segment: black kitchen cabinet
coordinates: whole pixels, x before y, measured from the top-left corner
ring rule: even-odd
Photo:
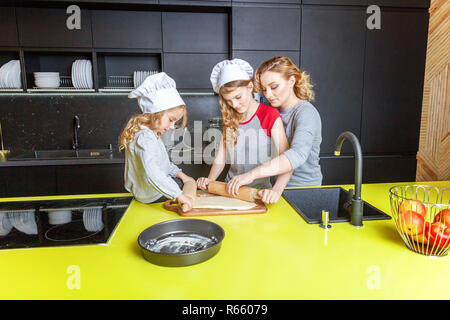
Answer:
[[[416,153],[418,148],[424,76],[427,39],[428,11],[404,11],[383,9],[381,19],[381,30],[367,30],[364,82],[361,139],[364,152],[373,153]]]
[[[163,52],[191,53],[228,53],[228,41],[229,37],[228,32],[229,27],[228,22],[228,14],[224,13],[198,13],[176,12],[162,12],[162,19],[163,41]]]
[[[210,75],[214,65],[223,60],[229,58],[227,54],[192,54],[170,53],[164,53],[164,71],[170,75],[176,81],[177,89],[204,89],[212,91],[212,88],[210,80]]]
[[[0,34],[0,46],[19,46],[18,35],[16,20],[15,8],[7,7],[0,7],[0,30],[3,30]]]
[[[57,174],[57,194],[63,195],[68,194],[88,194],[111,193],[118,193],[127,192],[124,187],[124,164],[108,164],[104,165],[96,164],[91,165],[80,165],[58,166],[56,170]]]
[[[255,50],[298,51],[300,48],[300,21],[301,17],[300,12],[300,7],[296,8],[276,8],[254,7],[232,7],[232,50]]]
[[[81,20],[80,29],[76,29],[70,30],[67,26],[66,22],[70,15],[66,13],[66,9],[52,8],[17,8],[17,19],[19,30],[20,43],[22,46],[39,47],[92,47],[91,16],[90,10],[84,9],[81,10]]]
[[[244,60],[248,62],[254,69],[255,72],[261,63],[267,60],[276,56],[288,56],[296,65],[300,66],[300,51],[267,51],[245,50],[233,50],[232,54],[232,58],[239,58]]]
[[[303,5],[304,4],[319,5],[366,5],[368,4],[368,0],[302,0]]]
[[[6,183],[6,197],[35,196],[52,195],[56,194],[56,172],[55,167],[49,166],[41,166],[37,167],[24,167],[2,168],[2,172],[3,178]]]
[[[322,135],[321,154],[334,154],[335,141],[341,132],[350,131],[360,137],[361,106],[363,87],[365,34],[365,11],[359,7],[317,6],[303,7],[302,14],[301,69],[309,74],[314,85],[315,97],[313,104],[320,113],[322,122]],[[352,152],[351,143],[345,143],[342,152]]]
[[[7,173],[8,168],[0,168],[0,198],[2,197],[6,197],[7,195],[7,179],[6,181]]]
[[[162,5],[170,5],[189,6],[230,6],[231,4],[231,0],[159,0],[159,4]]]
[[[258,3],[277,4],[275,5],[282,4],[301,4],[301,0],[259,0],[232,0],[233,2],[233,4],[252,3]]]
[[[371,0],[368,4],[381,6],[402,7],[406,7],[425,8],[429,8],[430,6],[430,0]]]
[[[368,183],[401,182],[406,182],[415,181],[417,163],[415,156],[363,156],[363,162],[362,183]],[[355,180],[354,175],[355,171],[354,156],[349,156],[333,157],[321,157],[320,162],[323,178],[322,185],[354,184]]]
[[[124,48],[162,49],[161,24],[161,12],[135,11],[93,10],[92,13],[92,28],[93,46],[97,48]]]

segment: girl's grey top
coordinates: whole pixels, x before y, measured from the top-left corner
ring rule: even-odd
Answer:
[[[239,125],[239,134],[236,145],[227,149],[227,163],[231,164],[225,181],[229,181],[234,176],[243,174],[279,155],[276,148],[271,138],[271,133],[274,123],[280,116],[278,110],[270,106],[259,104],[258,108],[250,120]],[[257,179],[247,186],[259,188],[271,188],[270,177]]]
[[[301,186],[322,185],[322,174],[319,162],[320,145],[322,140],[321,133],[321,119],[319,114],[315,107],[310,103],[306,101],[300,101],[298,104],[284,111],[280,110],[281,117],[285,128],[290,147],[291,148],[283,153],[289,160],[294,171],[287,186]]]
[[[161,195],[171,199],[176,199],[182,192],[179,186],[172,177],[176,177],[177,173],[182,170],[171,162],[165,147],[163,143],[156,133],[148,128],[144,127],[135,135],[134,141],[130,142],[126,150],[124,179],[125,181],[125,188],[139,201],[145,203],[150,203],[155,201],[161,197]]]

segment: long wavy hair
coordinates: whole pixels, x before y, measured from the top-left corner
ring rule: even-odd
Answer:
[[[176,128],[184,128],[187,120],[186,107],[184,104],[179,106],[151,114],[147,113],[136,114],[131,117],[126,125],[119,138],[119,151],[126,149],[131,141],[133,141],[136,134],[138,132],[142,129],[142,125],[152,130],[157,130],[160,124],[161,119],[165,113],[181,110],[183,114],[182,119],[182,123]]]
[[[313,102],[315,97],[312,84],[308,72],[302,71],[293,63],[289,57],[283,56],[277,56],[263,62],[258,68],[255,73],[255,79],[254,83],[255,89],[258,93],[263,94],[263,92],[260,78],[263,73],[267,71],[275,72],[281,74],[284,79],[288,80],[293,75],[296,81],[296,82],[293,88],[295,94],[299,99],[308,101]]]
[[[223,132],[222,137],[225,144],[227,145],[231,144],[231,146],[236,145],[239,134],[239,129],[238,131],[239,124],[243,119],[244,115],[239,113],[226,102],[222,95],[223,94],[227,94],[233,91],[239,87],[246,87],[254,80],[252,79],[248,80],[237,80],[227,83],[220,88],[219,93],[219,104],[222,115],[223,123]]]

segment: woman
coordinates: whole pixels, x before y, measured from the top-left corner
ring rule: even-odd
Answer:
[[[227,181],[238,175],[240,175],[270,160],[288,149],[288,144],[281,118],[278,111],[272,107],[258,103],[253,97],[253,69],[245,60],[237,59],[220,61],[213,69],[211,76],[211,80],[214,90],[219,96],[219,105],[222,113],[223,123],[223,132],[217,155],[212,166],[208,177],[198,178],[197,183],[199,188],[205,190],[210,182],[216,180],[224,168],[226,162],[230,162],[230,169],[227,175]],[[248,185],[252,187],[265,189],[271,187],[270,177],[260,177],[252,180]],[[290,171],[280,176],[272,188],[276,191],[281,193],[290,179]],[[265,203],[273,203],[273,193],[268,190],[261,190],[259,194]]]
[[[308,73],[302,72],[288,57],[274,57],[262,63],[255,73],[255,90],[266,97],[272,106],[279,109],[289,143],[290,149],[274,159],[243,174],[235,176],[228,182],[227,189],[230,194],[236,195],[240,186],[249,184],[256,179],[283,174],[292,170],[294,171],[287,186],[309,186],[322,184],[322,175],[319,163],[320,144],[322,139],[321,134],[321,121],[319,113],[310,102],[314,100],[314,94]],[[283,190],[271,190],[272,197],[278,200]]]

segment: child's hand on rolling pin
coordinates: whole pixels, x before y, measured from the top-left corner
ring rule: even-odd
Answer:
[[[191,210],[193,206],[193,202],[191,198],[190,197],[183,194],[182,194],[175,200],[177,200],[180,206],[185,206],[185,211],[187,211]]]
[[[202,190],[207,190],[208,188],[209,183],[213,180],[210,179],[205,177],[200,177],[202,178],[198,178],[196,184],[197,182],[197,187]]]
[[[261,198],[261,200],[265,203],[271,204],[275,203],[280,199],[282,192],[272,190],[268,189],[263,189],[258,192],[258,194]]]

